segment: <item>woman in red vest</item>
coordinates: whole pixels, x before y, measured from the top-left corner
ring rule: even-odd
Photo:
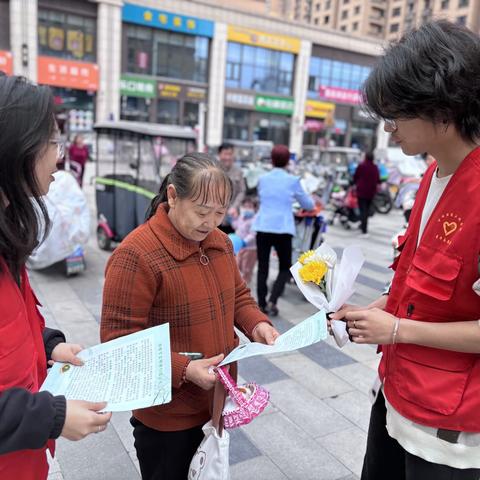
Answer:
[[[97,413],[106,404],[77,401],[66,401],[64,397],[38,391],[46,376],[47,363],[54,361],[69,362],[76,365],[82,364],[76,356],[81,346],[65,343],[65,338],[60,331],[45,328],[44,321],[37,307],[38,302],[30,286],[24,263],[37,244],[39,234],[38,211],[48,227],[48,215],[41,197],[47,193],[63,149],[59,141],[54,116],[53,97],[48,87],[36,86],[19,77],[10,77],[0,74],[0,463],[0,479],[41,480],[47,478],[48,466],[46,455],[47,447],[53,453],[53,440],[61,435],[71,440],[78,440],[90,433],[104,430],[111,416]]]
[[[456,479],[480,479],[480,187],[480,38],[465,27],[437,20],[410,32],[390,47],[372,71],[364,86],[366,102],[371,111],[385,120],[385,129],[408,156],[428,152],[436,159],[424,175],[405,236],[398,242],[401,253],[392,266],[395,272],[389,293],[367,307],[344,306],[333,318],[346,318],[354,343],[378,344],[382,354],[379,370],[380,388],[372,410],[362,480],[406,479],[431,480]]]

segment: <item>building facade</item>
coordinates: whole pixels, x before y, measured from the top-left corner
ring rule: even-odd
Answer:
[[[360,86],[381,51],[380,42],[275,18],[292,11],[295,0],[252,1],[252,11],[238,11],[216,5],[213,0],[201,3],[183,0],[41,0],[0,0],[0,70],[26,76],[34,81],[53,87],[57,109],[57,118],[63,133],[70,138],[77,133],[90,133],[95,121],[125,120],[175,125],[197,132],[199,146],[215,147],[224,141],[247,142],[264,141],[287,144],[294,153],[301,154],[303,144],[322,144],[330,140],[344,146],[357,145],[370,149],[374,144],[375,130],[360,108]],[[254,7],[268,10],[267,14],[255,13]]]

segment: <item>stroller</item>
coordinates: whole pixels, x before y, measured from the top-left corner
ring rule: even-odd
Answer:
[[[336,218],[338,218],[342,226],[346,229],[351,229],[353,224],[360,222],[360,211],[358,205],[358,199],[356,194],[356,190],[354,186],[351,186],[346,189],[341,189],[332,192],[330,202],[333,212],[329,222],[330,226],[334,224]]]

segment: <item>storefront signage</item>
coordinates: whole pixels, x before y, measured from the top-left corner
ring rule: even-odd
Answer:
[[[8,75],[12,75],[13,73],[13,58],[11,52],[5,51],[0,51],[0,71],[2,71],[6,74]]]
[[[284,51],[299,54],[301,43],[299,39],[292,37],[281,35],[267,33],[247,28],[229,25],[227,33],[227,37],[229,41],[261,47],[276,50]]]
[[[137,97],[148,98],[154,98],[156,95],[155,87],[156,89],[156,81],[154,80],[146,79],[138,77],[121,75],[120,84],[120,94],[123,96]]]
[[[255,100],[255,110],[258,111],[271,113],[275,113],[287,115],[292,115],[294,107],[294,103],[293,99],[289,98],[277,97],[270,96],[256,95]]]
[[[255,96],[253,95],[241,92],[237,92],[227,91],[225,97],[225,103],[234,106],[242,107],[247,108],[254,109],[255,105]]]
[[[188,16],[181,15],[149,8],[139,6],[127,3],[122,7],[122,20],[125,22],[149,26],[155,28],[164,29],[184,33],[208,37],[213,37],[214,31],[214,23],[210,21]]]
[[[312,100],[307,100],[305,110],[305,116],[315,118],[321,118],[323,119],[330,115],[333,115],[335,111],[335,104],[328,102],[323,102]]]
[[[99,82],[99,77],[98,66],[94,64],[67,60],[50,57],[38,56],[38,83],[61,87],[83,90],[87,90],[94,91],[98,90]]]
[[[158,85],[158,93],[159,97],[174,98],[179,98],[182,90],[182,86],[174,84],[170,84],[160,83]]]
[[[323,85],[319,87],[319,96],[324,99],[340,103],[352,104],[353,105],[358,105],[362,103],[362,99],[361,94],[358,90],[351,90],[337,87],[323,86]]]
[[[205,101],[206,97],[206,89],[199,87],[188,86],[177,84],[160,82],[158,85],[158,97],[162,98],[181,99],[188,101],[195,101],[200,102]]]
[[[322,131],[325,127],[324,122],[317,120],[311,120],[309,119],[304,121],[304,130],[311,132],[317,132]]]

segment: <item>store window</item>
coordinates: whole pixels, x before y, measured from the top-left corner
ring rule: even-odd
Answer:
[[[178,78],[206,83],[208,79],[208,39],[204,37],[194,36],[159,30],[154,31],[154,49],[156,62],[154,70],[154,75],[172,78]]]
[[[192,127],[196,127],[199,123],[199,103],[185,102],[184,104],[183,121],[183,125]]]
[[[224,132],[223,137],[226,139],[231,139],[247,141],[249,140],[250,111],[230,108],[225,108],[224,121]]]
[[[126,120],[144,122],[149,122],[149,114],[150,100],[148,99],[137,97],[122,97],[121,107],[121,111],[120,116],[122,120]]]
[[[230,42],[229,41],[227,51],[226,84],[227,88],[235,88],[288,95],[292,95],[294,64],[295,56],[291,53],[284,52]]]
[[[169,100],[159,99],[157,102],[157,122],[162,124],[166,124],[179,125],[179,102],[176,100]]]
[[[253,140],[267,140],[271,141],[275,144],[289,145],[290,128],[290,121],[289,117],[269,114],[257,114],[255,119],[254,128]]]
[[[151,74],[152,66],[152,30],[144,27],[128,26],[127,31],[127,72],[134,73]]]
[[[318,90],[321,85],[348,89],[353,90],[359,90],[371,71],[369,67],[317,57],[311,57],[310,64],[308,91],[310,97],[314,97],[318,96]]]
[[[96,19],[74,14],[66,13],[52,10],[38,9],[38,43],[39,55],[53,56],[63,58],[91,62],[95,62],[95,43]]]
[[[151,75],[206,83],[208,79],[208,60],[209,40],[205,37],[184,34],[136,26],[128,25],[126,37],[127,47],[127,63],[126,68],[128,73],[141,73]]]

